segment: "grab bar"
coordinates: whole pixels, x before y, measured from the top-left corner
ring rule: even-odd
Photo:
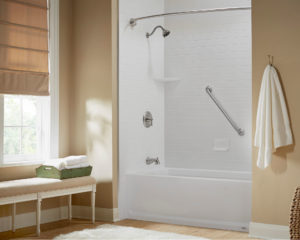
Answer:
[[[212,88],[209,86],[207,86],[206,89],[207,94],[208,94],[220,110],[224,115],[229,122],[232,126],[237,132],[240,136],[243,136],[245,133],[243,129],[239,127],[238,126],[232,119],[226,111],[221,104],[216,98],[213,94],[212,92]]]

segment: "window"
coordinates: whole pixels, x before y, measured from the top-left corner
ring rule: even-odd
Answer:
[[[0,157],[3,165],[10,164],[29,163],[42,162],[49,154],[49,128],[50,130],[49,121],[49,97],[44,97],[24,95],[1,95],[0,106],[1,111],[0,115],[2,126],[0,129],[0,136],[2,140],[0,146],[0,153],[2,153]]]
[[[2,139],[2,143],[0,146],[1,158],[3,164],[8,164],[40,162],[45,158],[45,153],[49,152],[48,148],[49,144],[48,135],[49,124],[48,115],[44,110],[49,108],[47,97],[43,97],[23,95],[1,95],[0,105],[2,110],[0,116],[3,127],[0,130],[0,134]]]
[[[0,34],[0,57],[2,60],[0,63],[0,167],[5,166],[31,164],[41,163],[50,157],[54,158],[58,157],[58,124],[59,120],[58,116],[59,102],[58,96],[59,92],[58,85],[59,79],[59,51],[59,1],[53,0],[40,0],[34,3],[29,4],[24,1],[0,1],[1,9],[3,14],[0,14],[0,26],[2,34]],[[51,87],[51,92],[49,96],[49,84]],[[49,32],[52,33],[50,38]]]

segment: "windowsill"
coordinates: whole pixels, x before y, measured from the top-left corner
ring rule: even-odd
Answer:
[[[44,163],[44,161],[28,161],[26,162],[18,162],[4,163],[0,164],[0,168],[11,167],[25,166],[29,166],[40,165]]]

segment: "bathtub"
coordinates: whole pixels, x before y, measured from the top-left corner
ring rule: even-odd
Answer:
[[[251,172],[245,172],[200,170],[179,169],[169,168],[140,172],[134,172],[126,174],[126,203],[126,212],[127,218],[176,224],[242,231],[248,231],[248,227],[251,215]]]

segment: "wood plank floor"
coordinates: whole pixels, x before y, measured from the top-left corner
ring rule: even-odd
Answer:
[[[6,232],[0,233],[0,239],[22,239],[26,240],[33,239],[52,239],[60,234],[64,234],[89,228],[94,228],[102,224],[111,224],[123,226],[127,226],[151,230],[166,232],[172,232],[187,235],[202,237],[212,239],[254,239],[248,237],[248,233],[237,232],[233,231],[227,231],[195,227],[176,225],[134,220],[123,220],[115,223],[101,222],[96,222],[95,224],[91,224],[89,221],[83,220],[74,219],[70,222],[66,220],[54,223],[50,223],[41,225],[42,232],[40,237],[35,237],[35,227],[31,227],[27,228],[19,229],[13,234],[12,232]]]

